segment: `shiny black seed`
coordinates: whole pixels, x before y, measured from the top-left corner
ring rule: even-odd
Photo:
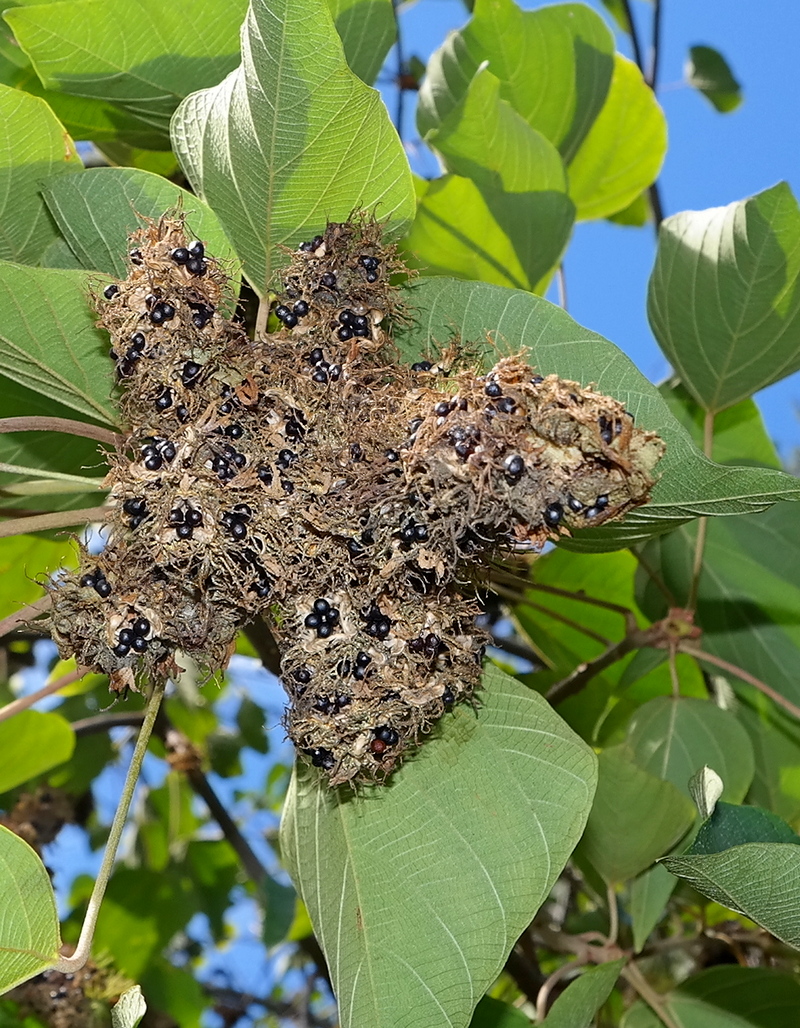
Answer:
[[[363,668],[369,665],[372,659],[369,653],[360,650],[356,656],[356,666]]]
[[[336,607],[331,607],[327,614],[328,620],[330,624],[335,625],[339,623],[340,617],[340,611]]]
[[[408,640],[407,647],[411,653],[422,653],[425,647],[424,638],[419,637]]]
[[[276,463],[279,468],[284,469],[286,468],[297,459],[297,454],[293,451],[289,449],[282,449],[279,453]]]
[[[137,248],[130,250],[128,255],[130,261],[133,265],[137,266],[142,264],[142,256],[141,251]]]
[[[496,409],[501,412],[509,414],[514,412],[516,409],[516,402],[510,397],[503,397],[496,403]]]
[[[271,485],[273,477],[272,471],[268,467],[260,466],[257,473],[259,479],[267,486]]]
[[[407,523],[401,530],[401,537],[406,541],[413,541],[415,537],[415,525],[413,521]]]
[[[502,396],[502,388],[496,381],[491,381],[484,387],[484,392],[487,396],[496,398]]]
[[[287,315],[291,314],[291,310],[286,306],[281,304],[276,307],[275,312],[276,317],[282,322]]]
[[[294,490],[294,484],[290,480],[286,479],[281,479],[281,486],[284,491],[287,495],[293,494]]]
[[[331,708],[331,700],[327,697],[318,697],[313,704],[314,709],[326,714],[330,712]]]
[[[150,631],[151,627],[149,620],[143,617],[140,617],[135,620],[132,625],[132,630],[135,635],[143,637],[147,635]]]
[[[314,601],[313,606],[314,610],[319,614],[323,615],[327,615],[330,610],[330,603],[324,598],[319,598]]]
[[[305,666],[297,669],[292,673],[293,679],[301,684],[307,684],[311,681],[312,674],[311,670]]]
[[[101,598],[106,598],[112,593],[112,587],[105,578],[97,578],[94,584],[95,590]]]
[[[304,241],[299,245],[298,250],[301,252],[311,252],[314,248],[310,241]]]
[[[188,420],[189,416],[189,412],[187,408],[183,405],[179,405],[176,409],[175,413],[179,422],[184,423]]]
[[[316,629],[321,624],[321,620],[319,614],[312,612],[305,617],[304,622],[305,627],[312,629]]]
[[[313,381],[319,384],[327,384],[328,380],[328,375],[322,368],[318,368],[312,373],[311,377]]]
[[[323,349],[319,348],[314,348],[310,353],[307,358],[310,364],[315,365],[323,361],[324,357]]]
[[[130,646],[131,643],[134,637],[134,632],[131,630],[126,628],[121,630],[118,635],[118,641],[123,644]]]
[[[136,653],[143,653],[147,651],[149,645],[148,640],[139,636],[132,638],[131,647]]]
[[[354,537],[347,540],[347,548],[352,557],[358,556],[363,553],[363,549],[359,543]]]
[[[185,512],[180,508],[176,507],[171,510],[169,514],[169,523],[172,525],[182,524],[185,520]]]
[[[335,274],[331,273],[326,273],[321,276],[320,280],[320,284],[324,287],[332,289],[336,287],[336,278]]]
[[[381,620],[374,623],[376,626],[376,635],[378,639],[383,640],[390,634],[391,628],[391,621],[387,618],[382,618]]]
[[[336,705],[340,710],[351,703],[351,697],[345,694],[336,694],[335,701]]]
[[[424,420],[424,418],[419,417],[414,419],[409,422],[409,430],[410,434],[414,435],[422,424]]]
[[[231,524],[229,530],[233,538],[237,540],[241,540],[245,538],[247,534],[247,529],[245,523],[240,520],[234,520]]]
[[[271,585],[269,581],[265,579],[259,581],[252,584],[249,591],[255,592],[259,598],[266,598],[269,594],[271,589]]]
[[[288,312],[282,320],[285,327],[290,329],[296,326],[298,322],[297,316],[293,312]]]
[[[415,372],[425,372],[430,371],[433,366],[431,362],[427,361],[422,361],[412,364],[411,370]]]
[[[223,415],[226,415],[232,412],[233,408],[233,405],[231,401],[226,401],[218,407],[218,412]]]
[[[231,454],[231,459],[235,466],[240,469],[246,465],[247,460],[246,456],[242,453],[238,452],[234,450]]]
[[[533,375],[530,380],[531,384],[537,385],[542,383],[544,381],[543,377],[538,375]]]
[[[118,294],[120,290],[118,285],[114,283],[110,284],[104,289],[103,294],[106,299],[111,300],[114,296]]]
[[[293,305],[293,313],[298,317],[302,317],[308,314],[309,306],[306,301],[300,300]]]
[[[393,449],[389,449],[384,452],[384,456],[388,461],[393,463],[399,461],[400,457],[399,453]]]
[[[248,521],[252,515],[252,509],[247,503],[238,503],[233,506],[232,512],[238,519]]]
[[[522,475],[525,469],[525,463],[523,458],[518,455],[510,455],[504,462],[504,469],[506,476],[509,480],[516,480]]]
[[[144,350],[146,345],[146,338],[144,334],[140,332],[136,332],[131,337],[131,351],[140,352]]]
[[[367,271],[366,278],[367,283],[373,283],[377,281],[378,277],[377,272],[373,271]]]
[[[429,535],[427,526],[423,524],[416,524],[414,527],[414,537],[416,541],[423,541],[427,540]]]
[[[163,309],[161,305],[156,305],[150,312],[149,316],[152,323],[158,325],[163,323],[165,319]]]
[[[296,419],[290,419],[286,421],[285,430],[286,437],[293,440],[302,438],[305,432],[303,427]]]
[[[474,445],[470,442],[460,442],[455,445],[454,450],[456,454],[460,459],[465,460],[474,452]]]
[[[237,423],[225,426],[224,433],[227,438],[238,439],[242,437],[244,433],[243,427]]]
[[[363,326],[353,326],[352,333],[353,331],[353,336],[357,337],[366,338],[370,336],[370,330],[368,324]]]
[[[109,352],[109,357],[114,361],[120,360],[119,359],[119,355],[116,350],[112,349]]]
[[[130,348],[125,355],[125,360],[129,362],[137,361],[140,357],[140,352],[132,348]]]
[[[325,770],[331,770],[335,765],[335,759],[331,751],[323,748],[315,748],[304,751],[311,759],[312,765],[319,767]]]
[[[155,399],[155,406],[158,411],[163,411],[172,406],[173,400],[173,396],[172,392],[169,388],[165,388],[163,392]]]
[[[135,358],[126,357],[118,364],[117,369],[118,373],[121,378],[126,378],[131,377],[135,369]]]
[[[546,524],[551,527],[556,527],[560,522],[564,513],[562,505],[556,502],[548,505],[545,509],[543,516]]]
[[[181,373],[181,378],[184,385],[190,387],[194,385],[202,370],[202,366],[194,361],[188,361],[184,363]]]
[[[186,247],[179,247],[171,252],[170,257],[176,264],[183,265],[189,261],[192,255]]]
[[[338,380],[341,374],[341,365],[335,364],[331,365],[328,372],[330,380],[334,382]]]
[[[450,687],[446,687],[442,695],[442,700],[445,707],[451,707],[455,702],[455,696],[453,692]]]
[[[163,459],[158,453],[151,453],[144,461],[144,466],[147,470],[156,471],[160,469],[163,465]]]
[[[95,583],[95,575],[90,573],[82,576],[79,581],[80,586],[85,587],[94,587]]]
[[[352,310],[346,309],[340,312],[338,319],[341,324],[350,326],[353,323],[355,316]]]
[[[343,342],[349,340],[353,338],[354,332],[350,327],[346,325],[342,325],[337,332],[337,336],[339,340]]]
[[[138,515],[130,518],[129,526],[132,531],[137,529],[140,525],[147,517],[143,515]]]
[[[442,401],[434,407],[434,413],[438,416],[447,416],[453,408],[452,402],[446,401]]]
[[[352,320],[352,327],[356,330],[369,328],[369,321],[367,317],[363,315],[355,315]]]
[[[370,530],[364,530],[361,534],[361,542],[367,545],[372,545],[374,542],[374,533]]]
[[[186,263],[186,268],[189,273],[198,277],[202,276],[206,273],[207,267],[206,262],[199,258],[193,257]]]
[[[160,306],[163,316],[163,320],[170,320],[174,317],[176,312],[174,306],[168,303],[162,303]]]
[[[210,319],[211,315],[200,312],[195,312],[192,316],[192,321],[195,327],[202,329],[207,325]]]
[[[116,657],[121,658],[127,656],[130,650],[130,646],[123,644],[119,643],[112,648],[112,652]]]
[[[161,448],[161,455],[164,460],[169,463],[176,457],[176,450],[175,445],[171,442],[165,442]]]
[[[125,500],[122,506],[124,512],[131,515],[135,515],[143,513],[146,509],[146,502],[144,498],[136,497]]]
[[[198,258],[203,258],[205,254],[204,244],[200,240],[196,240],[189,242],[188,251],[191,257]]]
[[[318,638],[327,638],[333,633],[333,628],[330,624],[326,623],[321,623],[317,629],[317,634]]]
[[[587,508],[584,512],[584,517],[587,519],[593,519],[600,513],[600,509],[595,506]]]
[[[212,462],[212,470],[224,481],[230,474],[231,469],[227,460],[219,456],[215,456]]]
[[[606,508],[609,503],[609,497],[606,493],[602,495],[600,495],[596,498],[595,505],[598,509],[602,510]]]
[[[399,740],[399,735],[396,730],[388,726],[380,726],[373,729],[375,737],[386,743],[389,746],[394,746]]]
[[[191,539],[193,535],[193,526],[184,523],[177,526],[176,529],[176,535],[178,539],[185,540]]]
[[[322,244],[324,240],[321,235],[317,235],[311,240],[311,245],[314,250],[318,249]]]
[[[571,511],[578,513],[584,509],[584,504],[579,500],[575,497],[570,494],[567,498],[567,505]]]

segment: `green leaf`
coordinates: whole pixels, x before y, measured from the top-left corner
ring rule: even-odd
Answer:
[[[428,140],[443,156],[449,170],[474,182],[486,207],[504,235],[508,237],[518,260],[524,270],[524,281],[530,289],[544,290],[565,248],[574,221],[574,206],[566,194],[566,174],[559,152],[542,134],[531,128],[500,95],[501,83],[483,67],[477,72],[464,97],[451,110],[437,129],[428,133]]]
[[[311,768],[298,768],[287,799],[281,831],[282,852],[308,910],[330,967],[343,1028],[369,1024],[378,1028],[396,1024],[396,1010],[402,1010],[409,1023],[467,1025],[476,1003],[501,969],[511,946],[546,897],[583,828],[594,785],[594,756],[541,698],[495,669],[488,669],[482,707],[476,712],[460,707],[443,721],[441,736],[428,744],[393,777],[391,787],[370,789],[354,795],[328,789]]]
[[[20,983],[43,971],[58,959],[60,939],[55,897],[48,873],[39,857],[28,844],[4,826],[0,826],[0,909],[3,913],[0,922],[0,993],[4,993]]]
[[[645,945],[652,931],[664,915],[665,907],[677,884],[677,879],[659,863],[638,875],[630,884],[628,908],[632,924],[634,951],[638,953]]]
[[[44,595],[42,587],[33,576],[54,571],[63,566],[73,566],[77,563],[74,545],[70,540],[61,538],[54,540],[33,535],[20,535],[0,539],[0,576],[3,582],[3,589],[0,595],[0,618],[5,617]]]
[[[47,248],[59,235],[51,220],[40,196],[42,182],[57,175],[63,177],[83,168],[71,138],[44,101],[0,84],[0,119],[4,126],[0,145],[0,259],[28,264],[37,264]]]
[[[285,246],[293,246],[323,228],[326,220],[344,220],[356,208],[374,209],[400,235],[413,215],[414,197],[410,171],[403,149],[380,97],[349,70],[325,0],[252,0],[242,31],[243,64],[218,86],[192,95],[176,111],[172,124],[173,144],[192,187],[214,208],[243,263],[248,280],[259,295],[265,295],[276,268],[285,263]]]
[[[728,63],[719,51],[704,45],[691,46],[686,66],[686,78],[689,84],[700,91],[711,103],[718,112],[727,113],[736,109],[742,102],[741,86],[734,76]]]
[[[660,227],[658,254],[649,285],[648,314],[655,337],[690,392],[701,406],[716,413],[800,368],[800,211],[787,183],[782,183],[750,198],[721,208],[683,212],[665,220]]]
[[[709,701],[685,697],[656,697],[638,709],[630,725],[627,742],[639,767],[671,783],[689,797],[688,782],[692,775],[705,765],[712,767],[722,779],[725,787],[723,794],[729,802],[738,803],[744,799],[754,774],[754,757],[747,733],[731,712],[721,709]]]
[[[437,128],[466,93],[479,66],[486,60],[492,74],[501,81],[501,95],[531,127],[553,142],[567,162],[574,155],[602,107],[612,78],[614,43],[612,34],[601,18],[583,4],[569,3],[524,12],[510,0],[476,0],[474,16],[465,29],[451,34],[440,49],[431,57],[419,97],[417,122],[422,138]]]
[[[596,797],[578,853],[590,863],[607,882],[621,882],[638,874],[666,852],[687,832],[695,817],[694,805],[670,783],[661,780],[636,766],[628,749],[622,746],[604,750],[599,757],[599,777]]]
[[[530,1019],[520,1011],[504,1002],[488,996],[484,996],[477,1005],[470,1024],[470,1028],[530,1028]]]
[[[24,710],[13,717],[0,722],[0,794],[5,792],[69,760],[75,745],[75,735],[68,721],[58,714]]]
[[[541,1023],[542,1028],[589,1028],[594,1022],[594,1016],[609,996],[626,962],[625,957],[617,960],[610,961],[581,973],[579,977],[571,982],[566,989],[556,1000],[545,1018]]]
[[[259,894],[263,909],[263,916],[261,937],[264,945],[268,948],[278,945],[286,940],[295,918],[297,903],[297,895],[294,888],[280,883],[270,876],[266,876],[259,888]]]
[[[166,5],[158,0],[70,0],[11,9],[4,16],[46,87],[77,96],[110,101],[130,115],[167,136],[170,116],[181,99],[193,91],[218,81],[236,66],[239,57],[237,31],[245,12],[244,0],[205,0],[192,9],[188,32],[187,13],[180,5]]]
[[[748,843],[772,843],[800,845],[800,839],[787,823],[767,810],[751,806],[740,806],[724,802],[717,802],[711,815],[701,827],[692,845],[683,856],[707,855],[721,852]]]
[[[755,755],[755,775],[749,796],[751,802],[767,808],[794,825],[800,824],[800,723],[761,693],[753,689],[738,692],[740,701],[737,713],[749,735]]]
[[[435,345],[442,346],[455,335],[483,354],[487,367],[497,361],[498,349],[486,342],[488,336],[496,342],[500,352],[515,352],[524,347],[531,362],[544,374],[555,373],[586,386],[594,382],[599,390],[620,399],[635,417],[638,426],[657,431],[668,446],[656,470],[660,477],[649,503],[628,515],[624,522],[584,531],[567,545],[585,550],[611,549],[668,529],[679,522],[701,514],[734,514],[763,509],[780,498],[800,497],[800,482],[778,470],[716,466],[701,455],[656,390],[612,343],[578,325],[567,313],[537,295],[483,283],[469,283],[441,278],[420,278],[405,290],[408,303],[415,313],[414,322],[396,329],[395,338],[404,360],[417,360]]]
[[[55,400],[74,411],[113,426],[117,414],[109,398],[114,387],[106,334],[96,327],[94,314],[89,305],[90,289],[98,284],[97,279],[83,272],[35,268],[0,261],[0,372],[29,389]]]
[[[328,0],[336,29],[342,40],[344,51],[349,67],[361,80],[370,85],[374,82],[388,53],[396,39],[396,23],[391,0]]]
[[[718,853],[667,857],[663,862],[668,870],[683,879],[708,898],[748,917],[788,944],[800,949],[800,845],[793,843],[747,843]]]
[[[747,968],[735,966],[720,966],[707,969],[683,982],[666,997],[665,1011],[679,1028],[795,1028],[800,1000],[800,983],[794,975],[770,968]],[[638,1002],[623,1018],[623,1028],[661,1028],[663,1023],[649,1008]]]
[[[265,711],[249,697],[245,696],[242,700],[236,718],[236,724],[246,745],[258,752],[264,754],[268,752],[269,745],[266,730]]]
[[[188,230],[204,241],[209,252],[230,270],[232,292],[238,292],[238,262],[216,214],[201,200],[155,173],[131,168],[97,168],[72,178],[48,183],[43,195],[53,216],[67,241],[84,268],[104,272],[123,279],[129,273],[125,260],[128,250],[128,235],[143,225],[139,216],[157,219],[169,209],[178,207],[186,213]]]
[[[617,53],[611,86],[603,107],[568,167],[570,196],[576,204],[578,220],[603,218],[629,207],[657,177],[666,154],[667,142],[666,118],[652,90],[647,86],[637,65]]]
[[[136,985],[124,991],[117,1002],[110,1010],[112,1028],[137,1028],[147,1009],[146,1004],[140,986]]]

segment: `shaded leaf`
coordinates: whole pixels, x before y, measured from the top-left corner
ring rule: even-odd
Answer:
[[[686,795],[690,795],[688,784],[693,774],[705,765],[711,766],[723,780],[725,797],[729,802],[738,803],[744,799],[754,774],[754,759],[748,736],[733,714],[707,701],[686,697],[664,697],[655,698],[638,709],[630,725],[627,742],[639,767],[671,783]]]
[[[512,1006],[492,997],[486,996],[481,999],[476,1008],[470,1024],[470,1028],[530,1028],[530,1020],[526,1015]]]
[[[265,946],[269,948],[285,941],[294,922],[297,903],[297,894],[294,888],[280,883],[268,875],[264,879],[259,888],[260,899],[263,907],[263,914],[261,938]]]
[[[181,99],[193,91],[220,80],[237,64],[239,53],[237,31],[245,12],[244,0],[205,0],[191,9],[191,31],[187,31],[187,13],[178,5],[165,5],[159,0],[71,0],[16,8],[6,12],[6,19],[46,87],[78,96],[109,101],[166,136],[170,116]]]
[[[4,993],[18,984],[34,976],[47,968],[58,958],[60,939],[55,897],[48,873],[39,857],[28,844],[4,826],[0,826],[0,964],[0,993]]]
[[[0,119],[4,127],[0,142],[0,259],[37,265],[48,246],[59,236],[42,200],[40,192],[42,182],[55,176],[64,177],[83,168],[71,138],[45,102],[14,89],[0,85]]]
[[[420,278],[406,289],[406,298],[416,317],[411,324],[398,327],[394,335],[404,360],[417,360],[435,344],[443,347],[455,334],[483,354],[487,366],[496,362],[499,352],[516,352],[524,346],[531,362],[544,374],[555,373],[586,386],[594,382],[600,390],[621,400],[636,419],[638,426],[656,430],[668,446],[657,470],[661,478],[654,489],[651,502],[629,514],[623,523],[585,530],[567,545],[585,550],[600,550],[628,544],[699,514],[732,514],[761,509],[783,497],[800,497],[800,481],[777,470],[718,466],[703,458],[656,390],[612,343],[578,325],[567,313],[540,297],[484,283],[469,283],[441,278]],[[487,335],[497,344],[497,348],[486,343]]]
[[[0,372],[29,389],[55,400],[66,407],[109,425],[115,425],[116,413],[111,399],[113,380],[107,337],[97,326],[89,302],[89,290],[101,282],[87,273],[27,267],[0,261]]]
[[[677,884],[677,878],[668,872],[662,864],[656,864],[636,877],[630,884],[628,908],[632,924],[634,951],[639,953],[645,945],[651,933],[663,916],[666,905]]]
[[[720,801],[715,806],[711,815],[702,825],[692,845],[682,856],[704,855],[722,852],[731,848],[749,843],[775,843],[800,845],[800,837],[781,819],[767,810],[751,806],[740,806]]]
[[[720,52],[708,46],[698,45],[690,47],[685,71],[688,83],[699,91],[709,100],[716,110],[725,113],[735,110],[742,102],[741,86],[734,76],[726,60]]]
[[[594,756],[541,698],[495,669],[488,669],[483,705],[476,713],[460,707],[442,723],[442,735],[393,776],[391,787],[367,790],[356,796],[328,789],[311,768],[298,767],[287,801],[281,830],[282,851],[308,910],[330,967],[343,1027],[395,1025],[397,1008],[420,1024],[467,1025],[476,1003],[502,967],[513,941],[542,903],[581,832],[591,799],[594,781]]]
[[[391,0],[328,0],[336,29],[342,40],[345,56],[351,70],[369,86],[374,82],[396,38],[396,24]]]
[[[800,723],[755,689],[739,690],[740,704],[736,713],[749,734],[755,757],[755,777],[748,797],[750,801],[767,808],[796,826],[800,823]]]
[[[75,735],[68,721],[58,714],[24,710],[13,717],[0,722],[0,794],[5,792],[69,760],[75,745]]]
[[[578,220],[607,217],[630,206],[658,176],[667,148],[666,117],[636,64],[616,54],[612,82],[603,107],[568,167],[570,196],[576,204]]]
[[[641,872],[671,848],[689,830],[695,815],[693,804],[670,783],[659,779],[636,766],[628,749],[621,746],[602,751],[599,757],[599,775],[597,792],[584,835],[578,848],[579,855],[587,860],[607,882],[620,882]]]
[[[594,1016],[609,996],[626,962],[625,957],[617,960],[610,961],[582,972],[555,1001],[541,1024],[543,1028],[589,1028],[594,1022]]]
[[[648,315],[655,336],[685,385],[700,404],[713,412],[722,410],[800,368],[800,211],[787,183],[781,183],[750,198],[720,208],[684,212],[664,220],[660,228],[658,254],[648,291]]]
[[[241,259],[250,284],[263,297],[276,268],[285,263],[284,246],[294,246],[322,229],[327,220],[344,220],[356,208],[372,208],[400,234],[413,216],[414,198],[409,167],[401,144],[378,94],[363,84],[348,67],[325,0],[252,0],[242,31],[242,64],[218,86],[192,95],[176,111],[172,124],[173,145],[195,190],[214,208]]]

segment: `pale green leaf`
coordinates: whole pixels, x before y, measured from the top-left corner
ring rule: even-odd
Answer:
[[[576,979],[571,982],[563,993],[559,995],[545,1018],[541,1023],[542,1028],[589,1028],[594,1022],[595,1015],[610,994],[626,961],[622,958],[617,960],[610,961],[585,971]]]
[[[32,268],[0,261],[0,372],[25,387],[52,399],[78,413],[111,425],[117,420],[112,400],[113,380],[107,337],[95,324],[96,318],[90,306],[90,291],[100,280],[84,272]]]
[[[648,314],[655,337],[696,401],[710,411],[720,411],[800,368],[800,211],[787,183],[781,183],[746,200],[720,208],[683,212],[665,220],[660,227],[658,255],[649,285]]]
[[[70,136],[44,101],[0,84],[0,121],[4,125],[0,140],[0,259],[16,261],[25,264],[37,264],[49,245],[59,236],[42,200],[40,190],[43,182],[55,176],[67,177],[70,172],[80,171],[83,167]]]
[[[396,1026],[398,1009],[411,1024],[466,1026],[478,1001],[500,970],[514,941],[543,902],[583,829],[594,786],[594,755],[539,696],[493,668],[486,672],[482,706],[476,712],[460,707],[443,721],[441,735],[430,742],[393,777],[391,787],[365,790],[356,795],[329,789],[313,769],[299,768],[288,795],[281,832],[282,852],[308,910],[329,965],[343,1028]]]
[[[603,107],[568,167],[570,196],[576,204],[578,220],[603,218],[629,207],[658,176],[666,152],[667,142],[666,119],[652,91],[646,84],[638,67],[617,53],[611,85]]]
[[[3,589],[0,595],[0,618],[6,617],[43,596],[43,588],[34,576],[44,573],[53,573],[63,566],[73,566],[76,562],[75,546],[71,541],[62,537],[55,540],[33,535],[19,535],[0,539],[0,576],[3,582]]]
[[[0,722],[0,794],[5,792],[69,760],[75,745],[75,735],[68,721],[58,714],[24,710],[12,717]]]
[[[336,29],[342,40],[345,56],[352,71],[369,86],[374,82],[396,38],[396,25],[392,0],[328,0]]]
[[[115,1005],[110,1009],[112,1028],[137,1028],[147,1009],[146,1004],[140,986],[136,985],[124,991]]]
[[[644,947],[652,931],[664,915],[665,907],[677,884],[677,879],[659,863],[638,875],[631,883],[628,908],[631,917],[634,949],[637,954]]]
[[[720,52],[708,46],[698,45],[690,47],[686,66],[686,78],[689,83],[706,97],[718,112],[727,113],[739,107],[742,102],[741,85],[735,78],[729,65]]]
[[[568,545],[588,550],[612,549],[665,530],[676,523],[701,514],[734,514],[763,509],[780,498],[800,498],[800,481],[775,469],[716,466],[700,454],[655,388],[613,344],[577,324],[564,311],[538,296],[484,283],[470,283],[440,278],[417,279],[405,293],[415,316],[413,324],[398,327],[395,336],[405,360],[417,360],[435,345],[443,346],[455,336],[483,352],[487,364],[496,362],[499,350],[486,342],[488,336],[504,354],[526,348],[530,362],[544,374],[555,373],[586,386],[594,382],[599,390],[622,401],[641,427],[656,431],[666,441],[666,453],[656,469],[660,477],[649,503],[628,515],[624,522],[581,531]]]
[[[192,7],[190,16],[184,7],[155,0],[67,0],[12,9],[5,15],[19,43],[47,88],[82,97],[111,101],[123,111],[166,136],[170,116],[181,99],[193,91],[219,81],[238,63],[238,28],[245,13],[245,0],[204,0]]]
[[[60,939],[55,897],[48,873],[39,857],[26,842],[3,826],[0,826],[0,995],[51,966],[58,959]]]
[[[356,208],[374,209],[379,218],[391,222],[391,231],[400,234],[413,217],[414,197],[410,171],[403,149],[380,97],[349,70],[325,0],[252,0],[242,31],[242,64],[218,86],[192,95],[176,111],[172,124],[173,144],[192,186],[214,208],[243,263],[248,280],[259,295],[265,295],[276,269],[287,261],[283,247],[292,246],[322,230],[327,220],[344,220]]]

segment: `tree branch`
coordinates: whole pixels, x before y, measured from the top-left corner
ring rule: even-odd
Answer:
[[[40,700],[59,691],[64,688],[78,681],[89,673],[90,668],[80,667],[75,670],[64,675],[48,683],[38,690],[28,695],[18,698],[0,709],[0,721],[5,720],[24,710],[28,709]]]

